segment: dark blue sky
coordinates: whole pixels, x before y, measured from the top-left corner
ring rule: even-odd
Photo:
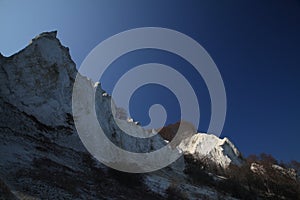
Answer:
[[[64,45],[70,48],[72,58],[79,67],[87,54],[101,41],[119,32],[133,28],[149,26],[170,28],[181,32],[191,37],[200,43],[208,52],[220,70],[226,88],[228,107],[226,122],[221,137],[228,136],[245,155],[263,152],[270,153],[280,160],[300,159],[300,58],[300,2],[295,0],[267,1],[191,1],[187,3],[183,1],[153,1],[149,2],[127,1],[29,1],[25,3],[19,1],[1,0],[0,5],[0,18],[1,22],[0,43],[0,52],[7,56],[12,54],[25,47],[34,36],[44,31],[58,30],[58,36]],[[102,79],[104,88],[111,92],[112,85],[121,73],[139,64],[150,62],[156,62],[170,65],[183,73],[190,80],[200,99],[201,119],[199,131],[206,131],[210,116],[210,102],[206,87],[202,79],[190,70],[191,66],[183,60],[170,53],[156,50],[141,50],[124,55],[114,62],[110,69]],[[132,99],[132,115],[145,123],[148,119],[146,107],[154,103],[160,103],[168,105],[167,110],[170,114],[167,122],[175,122],[178,116],[177,103],[166,89],[158,86],[149,87],[145,86],[135,93]],[[143,98],[147,93],[151,93],[152,98]],[[123,65],[122,71],[116,69]]]

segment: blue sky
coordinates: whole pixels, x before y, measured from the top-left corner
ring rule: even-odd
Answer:
[[[73,59],[78,67],[92,49],[100,42],[117,33],[133,28],[150,26],[170,28],[181,32],[191,37],[201,44],[211,56],[218,67],[223,78],[227,94],[228,108],[225,125],[221,137],[228,136],[245,155],[263,152],[273,154],[277,159],[282,160],[300,159],[300,104],[300,2],[295,0],[253,1],[191,1],[187,3],[183,1],[82,1],[26,1],[0,0],[0,18],[1,22],[0,43],[0,51],[3,55],[8,56],[24,48],[33,37],[44,31],[58,30],[58,37],[64,45],[69,47]],[[122,73],[134,66],[149,62],[156,62],[166,64],[180,70],[190,81],[200,98],[201,116],[199,131],[206,131],[210,117],[210,102],[206,86],[201,77],[195,77],[188,63],[172,54],[156,50],[144,50],[130,53],[117,59],[103,78],[103,86],[109,93],[112,89],[113,84]],[[148,122],[147,107],[154,103],[164,103],[168,112],[168,123],[175,122],[178,116],[177,103],[170,92],[158,86],[149,87],[147,86],[136,92],[132,99],[131,114],[143,123]],[[151,94],[152,98],[145,98],[145,94]],[[124,71],[116,70],[120,65]]]

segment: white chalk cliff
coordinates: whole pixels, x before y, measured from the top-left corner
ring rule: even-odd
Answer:
[[[196,158],[200,159],[205,158],[209,159],[222,167],[226,168],[231,164],[237,165],[241,165],[243,161],[240,153],[237,149],[228,138],[221,139],[214,135],[210,134],[198,133],[184,140],[179,144],[179,148],[185,153],[183,154],[188,154],[192,155]]]
[[[180,161],[170,166],[171,172],[167,169],[145,175],[145,183],[151,191],[144,192],[121,186],[119,190],[111,186],[118,184],[104,173],[109,169],[91,157],[81,142],[75,128],[72,113],[72,93],[73,85],[77,72],[76,67],[70,56],[68,48],[64,47],[57,38],[57,32],[49,32],[41,34],[32,40],[27,47],[14,55],[6,58],[0,54],[0,108],[1,112],[0,125],[0,187],[2,191],[6,190],[7,198],[31,199],[38,198],[44,198],[55,199],[59,198],[82,199],[124,199],[128,198],[141,199],[144,194],[146,199],[157,198],[165,198],[167,188],[175,182],[180,190],[185,191],[189,199],[196,199],[200,196],[212,199],[225,198],[230,199],[232,197],[217,193],[213,188],[196,186],[186,180]],[[97,101],[96,107],[98,119],[113,142],[123,148],[135,152],[145,152],[162,147],[166,143],[159,135],[143,142],[139,142],[121,131],[113,121],[110,109],[110,96],[102,95],[103,91],[100,84],[96,84],[85,77],[81,77],[85,83],[81,88],[87,95],[97,89]],[[208,158],[220,166],[226,168],[231,164],[239,165],[243,162],[241,155],[237,149],[227,138],[221,139],[213,135],[201,133],[195,133],[180,142],[177,148],[185,154],[192,155],[195,159]],[[137,135],[149,134],[138,125],[122,120],[121,121],[123,128]]]

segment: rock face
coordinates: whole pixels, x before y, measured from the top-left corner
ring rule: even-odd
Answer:
[[[227,168],[231,164],[239,166],[243,163],[243,159],[241,154],[238,150],[228,138],[221,139],[212,134],[198,133],[197,134],[193,125],[187,122],[183,122],[184,129],[187,133],[185,138],[181,138],[178,148],[186,155],[192,155],[194,158],[204,160],[208,159],[208,160],[212,161],[223,168]],[[159,132],[164,139],[168,141],[172,140],[176,133],[180,123],[176,123],[162,128]]]
[[[283,175],[295,180],[297,180],[297,176],[296,171],[295,169],[286,169],[278,165],[272,165],[272,168],[276,170],[282,174]]]
[[[18,108],[21,111],[35,118],[40,122],[48,126],[66,126],[68,123],[69,117],[72,113],[70,103],[73,82],[77,72],[74,63],[71,59],[68,48],[63,47],[56,37],[56,32],[55,32],[41,34],[31,41],[30,45],[18,53],[8,58],[2,58],[0,78],[2,83],[1,88],[1,96],[7,102]]]
[[[209,159],[224,168],[226,168],[231,164],[240,166],[243,162],[241,154],[237,149],[227,138],[221,139],[213,135],[198,133],[184,140],[180,143],[179,148],[186,154],[192,155],[198,159]]]
[[[253,162],[255,163],[251,163],[250,169],[252,172],[257,174],[262,175],[266,173],[266,171],[263,166],[264,165],[261,165],[257,163]]]
[[[56,31],[39,35],[23,50],[13,56],[0,58],[0,71],[1,89],[0,108],[1,112],[0,125],[0,174],[1,190],[6,192],[0,194],[1,198],[33,199],[37,198],[58,199],[96,199],[100,197],[107,199],[113,198],[128,199],[123,196],[134,199],[140,199],[144,194],[149,198],[156,198],[155,194],[142,190],[138,190],[122,186],[113,179],[107,177],[107,168],[92,158],[82,144],[75,129],[72,115],[71,102],[73,84],[77,71],[67,49],[61,45],[60,41],[56,38]],[[107,128],[114,128],[109,126],[105,111],[106,102],[100,99],[99,107],[100,115],[107,124]],[[91,90],[95,87],[87,80],[88,85],[87,89]],[[130,148],[137,148],[133,144]]]
[[[131,187],[117,181],[108,173],[109,169],[91,157],[82,144],[75,129],[72,113],[72,90],[77,71],[75,65],[70,56],[68,48],[64,47],[56,37],[56,32],[49,32],[41,34],[32,40],[26,48],[14,55],[9,57],[0,56],[0,108],[1,112],[0,125],[0,191],[5,191],[1,197],[5,199],[10,198],[28,199],[41,198],[56,199],[60,198],[75,199],[158,199],[166,197],[166,190],[175,182],[182,191],[187,191],[187,198],[196,199],[200,196],[204,198],[215,199],[221,197],[230,199],[212,188],[196,186],[187,181],[182,168],[177,167],[180,161],[171,165],[168,169],[164,169],[145,175],[144,180],[145,187]],[[81,89],[87,93],[97,90],[96,110],[98,115],[98,119],[103,125],[108,137],[122,148],[135,152],[147,152],[165,145],[165,141],[158,135],[149,140],[140,143],[123,133],[112,120],[112,116],[110,112],[110,97],[101,89],[100,84],[94,83],[85,77],[81,77],[85,82]],[[196,159],[205,156],[222,166],[226,167],[230,164],[241,164],[240,153],[228,139],[220,139],[212,135],[200,134],[191,134],[179,144],[178,149],[186,154],[193,155]],[[149,133],[136,124],[120,119],[120,123],[134,134],[139,135]]]

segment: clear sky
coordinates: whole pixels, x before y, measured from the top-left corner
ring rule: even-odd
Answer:
[[[30,1],[0,0],[0,18],[1,22],[0,41],[0,51],[3,55],[8,56],[24,48],[33,37],[44,31],[58,30],[58,37],[64,45],[69,47],[73,59],[78,67],[88,53],[100,42],[117,33],[133,28],[149,26],[170,28],[182,32],[196,40],[207,50],[220,70],[226,88],[228,107],[226,122],[221,136],[228,136],[245,155],[263,152],[270,153],[280,160],[300,159],[300,46],[300,1],[293,0],[253,1],[188,1],[142,1]],[[201,120],[198,130],[206,132],[210,117],[210,103],[206,86],[201,77],[194,77],[193,70],[182,70],[182,66],[189,68],[188,63],[173,54],[156,50],[143,50],[127,54],[114,62],[102,80],[103,86],[110,93],[113,85],[120,75],[136,65],[151,62],[167,64],[177,69],[187,76],[200,98]],[[132,98],[130,114],[145,124],[149,121],[147,107],[154,103],[160,103],[166,106],[168,113],[168,123],[175,122],[178,118],[177,102],[165,88],[155,85],[143,87],[136,92]],[[116,70],[119,66],[123,66],[124,71]]]

